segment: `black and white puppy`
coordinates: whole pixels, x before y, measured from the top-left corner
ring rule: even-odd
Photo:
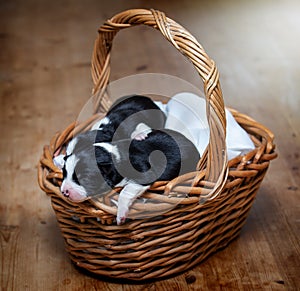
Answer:
[[[153,182],[160,180],[170,180],[182,174],[196,170],[196,166],[199,159],[199,154],[193,143],[178,132],[166,129],[158,130],[152,130],[144,124],[139,124],[133,134],[134,136],[143,134],[146,138],[136,139],[126,139],[108,142],[87,143],[86,136],[77,135],[76,142],[69,143],[69,149],[73,152],[66,156],[66,163],[63,169],[65,178],[61,187],[62,191],[73,201],[80,201],[85,199],[89,196],[101,195],[117,186],[124,186],[119,196],[118,200],[117,223],[122,224],[126,219],[130,207],[136,198],[146,191]],[[96,135],[95,131],[89,131],[90,140],[94,139]]]
[[[135,95],[122,97],[114,103],[106,115],[106,117],[96,124],[93,128],[98,130],[85,132],[75,137],[69,143],[66,150],[66,155],[60,155],[54,158],[55,164],[63,170],[63,181],[61,187],[61,192],[72,201],[79,202],[85,199],[90,195],[104,192],[108,188],[99,175],[99,171],[97,165],[95,155],[99,156],[98,149],[96,152],[92,144],[102,142],[109,142],[113,140],[119,140],[128,138],[132,138],[132,133],[136,139],[144,138],[143,134],[135,134],[134,132],[138,123],[145,122],[152,128],[163,128],[166,119],[165,115],[151,99],[145,96]],[[81,184],[79,182],[78,173],[81,173]],[[104,164],[102,171],[105,170]],[[84,187],[80,184],[86,185]]]
[[[63,172],[63,181],[61,187],[62,193],[71,200],[77,202],[83,201],[90,196],[101,195],[117,186],[124,186],[118,198],[117,224],[125,222],[129,208],[136,198],[149,188],[152,183],[158,180],[170,180],[181,174],[195,170],[199,157],[199,153],[193,144],[180,133],[169,130],[156,130],[164,127],[165,116],[153,102],[150,98],[139,96],[132,96],[124,99],[114,105],[103,120],[99,122],[97,129],[80,134],[70,141],[61,165]]]
[[[105,118],[93,127],[98,129],[97,141],[109,141],[130,138],[132,133],[136,128],[137,125],[141,123],[147,124],[151,128],[156,129],[163,128],[166,120],[166,116],[154,102],[149,97],[138,95],[133,95],[120,98],[113,104],[107,113]]]
[[[180,133],[169,129],[155,130],[148,129],[144,132],[147,138],[143,139],[123,140],[110,143],[103,142],[94,144],[96,152],[98,151],[97,157],[101,157],[97,161],[98,166],[106,183],[112,187],[120,185],[124,187],[120,193],[118,200],[117,223],[121,224],[125,222],[130,207],[136,198],[146,191],[154,181],[162,180],[170,180],[182,174],[196,170],[196,167],[200,157],[199,153],[193,143]],[[143,128],[147,128],[144,124]]]

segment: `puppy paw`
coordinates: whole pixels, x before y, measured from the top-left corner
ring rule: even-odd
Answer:
[[[128,211],[124,212],[119,212],[118,210],[117,219],[116,217],[117,223],[117,225],[121,225],[125,223],[127,216]]]
[[[121,225],[125,223],[126,219],[126,217],[117,217],[117,225]]]
[[[128,213],[129,209],[123,205],[119,205],[117,213],[117,219],[116,217],[117,223],[117,225],[121,225],[125,223]]]
[[[135,141],[136,140],[140,140],[138,141],[145,140],[147,138],[148,134],[146,133],[140,133],[134,136]]]
[[[137,125],[135,130],[133,131],[131,135],[131,139],[140,140],[138,141],[145,140],[148,136],[148,134],[152,131],[150,127],[143,123],[141,123]]]

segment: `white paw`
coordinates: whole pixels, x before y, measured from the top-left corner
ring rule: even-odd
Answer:
[[[141,123],[137,125],[135,130],[133,131],[131,135],[131,139],[139,140],[139,141],[143,140],[147,138],[149,133],[152,131],[150,127],[143,123]]]
[[[138,141],[145,140],[146,139],[148,135],[146,134],[148,133],[140,133],[134,136],[135,141],[136,140],[140,140]]]
[[[116,218],[118,226],[119,225],[121,225],[125,223],[128,213],[129,209],[125,207],[119,206],[117,214],[117,218]]]

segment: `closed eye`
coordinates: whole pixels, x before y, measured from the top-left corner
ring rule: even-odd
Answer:
[[[72,154],[68,155],[65,155],[63,158],[64,162],[65,161],[64,165],[62,169],[63,174],[63,178],[66,178],[67,177],[66,162],[67,160]]]
[[[64,180],[67,176],[67,173],[65,165],[62,169],[63,175]]]
[[[73,154],[68,154],[70,155],[66,155],[63,157],[64,161],[65,161]]]

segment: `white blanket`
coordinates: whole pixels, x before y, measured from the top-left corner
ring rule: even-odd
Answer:
[[[184,135],[194,143],[201,155],[203,154],[209,141],[209,130],[208,123],[206,119],[206,103],[204,99],[192,93],[185,92],[174,95],[166,104],[162,104],[160,101],[155,103],[164,111],[167,117],[165,128],[172,129],[178,131]],[[230,112],[226,108],[226,117],[227,123],[226,130],[227,132],[226,141],[228,160],[240,155],[242,155],[250,151],[255,148],[254,144],[247,133],[236,121]]]

